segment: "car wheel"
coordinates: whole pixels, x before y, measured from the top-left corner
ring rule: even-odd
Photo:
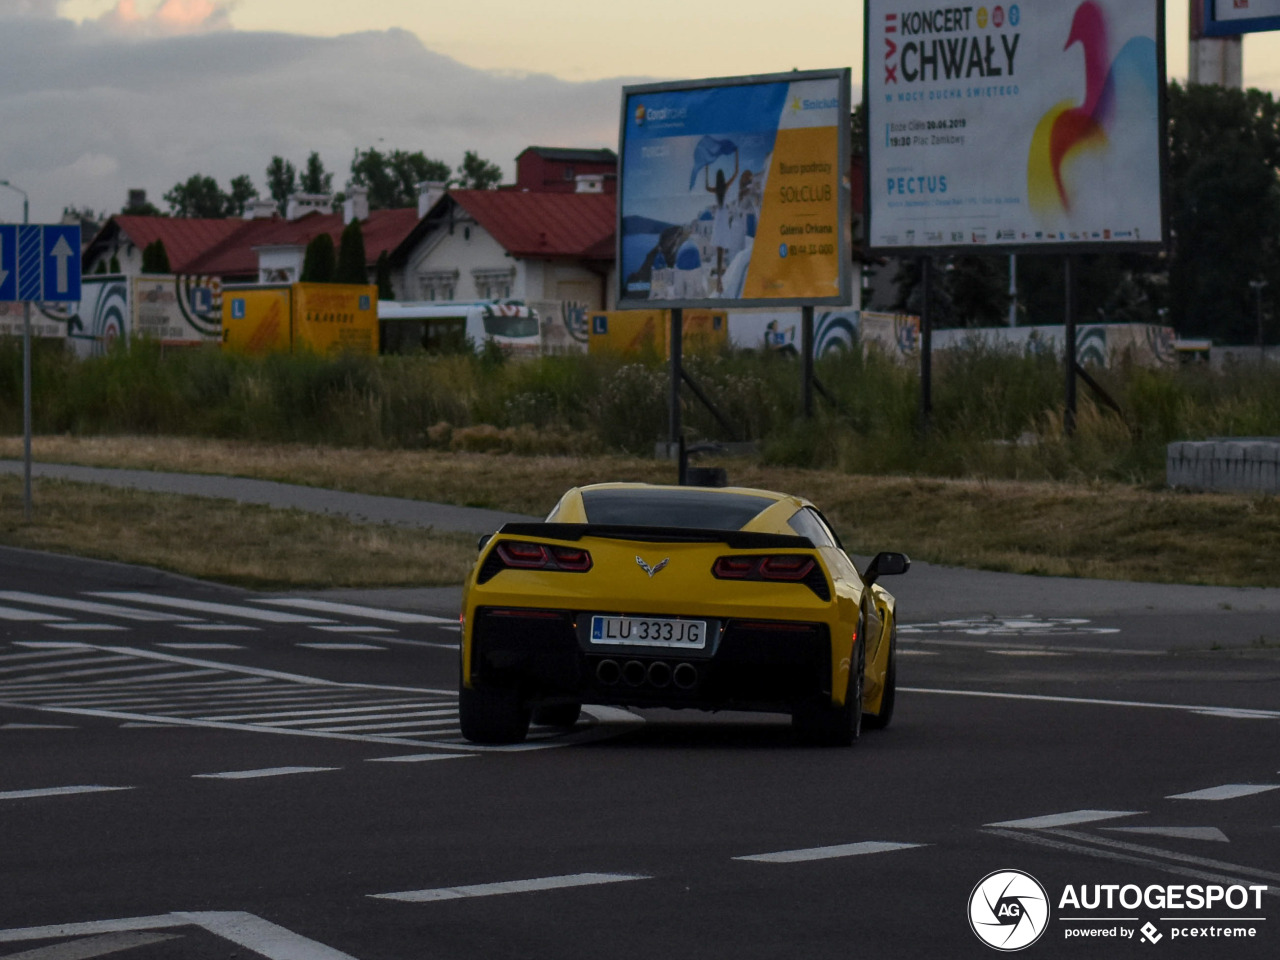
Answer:
[[[532,715],[533,723],[545,726],[571,728],[577,723],[582,711],[581,703],[561,703],[535,708]]]
[[[889,654],[879,714],[866,714],[864,718],[864,725],[870,729],[885,729],[890,723],[893,716],[896,697],[896,624],[891,632]]]
[[[517,690],[504,688],[470,688],[460,685],[459,694],[459,716],[462,735],[469,741],[482,744],[506,744],[523,742],[526,738],[532,714]]]
[[[856,668],[850,672],[844,705],[836,708],[829,703],[800,705],[792,714],[793,729],[804,741],[825,746],[851,746],[859,739],[862,723],[862,700],[865,665],[863,652],[863,643],[859,642]]]

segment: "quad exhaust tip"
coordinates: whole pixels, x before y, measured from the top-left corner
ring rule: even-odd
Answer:
[[[614,686],[622,682],[632,687],[637,688],[647,684],[656,689],[664,689],[673,684],[679,689],[685,691],[693,689],[699,681],[699,670],[691,663],[680,663],[673,667],[665,661],[654,661],[648,664],[638,660],[631,660],[621,663],[612,659],[603,659],[597,665],[595,673],[597,681],[604,686]]]

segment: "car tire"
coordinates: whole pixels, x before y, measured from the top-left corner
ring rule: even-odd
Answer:
[[[896,667],[897,655],[896,624],[891,633],[888,661],[886,669],[884,686],[879,713],[864,715],[863,722],[864,726],[869,729],[883,729],[889,726],[893,716],[896,699]]]
[[[531,719],[531,711],[524,703],[518,690],[498,687],[480,688],[459,685],[459,712],[460,726],[463,737],[474,743],[491,745],[520,743],[526,739]]]
[[[856,668],[850,672],[844,704],[836,708],[829,703],[801,705],[794,710],[792,716],[793,729],[804,742],[825,746],[851,746],[859,739],[862,725],[862,698],[864,687],[865,660],[863,652],[863,643],[859,641]]]
[[[533,723],[544,726],[564,728],[572,728],[577,723],[582,711],[582,705],[578,703],[560,703],[534,708],[532,715]]]

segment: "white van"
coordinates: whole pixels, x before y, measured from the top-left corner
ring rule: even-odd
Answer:
[[[380,354],[405,354],[423,351],[431,353],[457,353],[481,349],[486,341],[491,341],[510,356],[536,356],[541,350],[540,326],[536,313],[521,301],[499,300],[464,302],[440,301],[421,301],[407,302],[380,300],[378,306]]]

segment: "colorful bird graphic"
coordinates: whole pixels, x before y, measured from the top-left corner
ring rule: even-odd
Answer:
[[[1085,100],[1078,106],[1067,100],[1056,105],[1041,119],[1033,135],[1028,164],[1029,197],[1033,210],[1044,218],[1071,213],[1074,201],[1063,171],[1076,159],[1089,151],[1106,151],[1114,130],[1118,103],[1139,101],[1155,106],[1157,94],[1155,87],[1157,48],[1152,38],[1136,37],[1127,42],[1113,61],[1109,61],[1109,33],[1106,13],[1096,0],[1086,0],[1077,8],[1064,51],[1080,43],[1084,54],[1085,78]]]

